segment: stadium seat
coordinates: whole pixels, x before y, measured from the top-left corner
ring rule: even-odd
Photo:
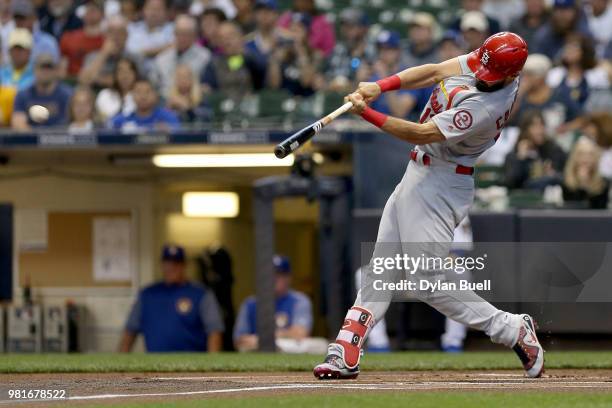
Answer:
[[[320,92],[314,96],[313,103],[314,101],[313,112],[314,116],[321,117],[331,112],[341,106],[344,102],[344,95],[339,93],[333,92]]]
[[[284,90],[262,90],[257,96],[257,116],[261,118],[274,119],[278,119],[285,114],[294,112],[296,103],[290,94]]]
[[[513,190],[508,194],[509,201],[508,203],[511,208],[527,209],[528,208],[541,208],[546,206],[543,200],[543,196],[539,191],[529,190]]]
[[[503,185],[504,173],[504,168],[499,166],[489,166],[484,165],[475,167],[475,183],[477,188],[486,188],[497,185]]]
[[[225,117],[233,113],[237,108],[236,102],[229,98],[224,94],[220,92],[214,92],[207,96],[207,103],[210,107],[212,111],[213,117],[213,121],[218,122],[222,121]]]

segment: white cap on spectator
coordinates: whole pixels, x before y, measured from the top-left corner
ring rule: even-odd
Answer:
[[[479,11],[469,11],[464,13],[461,19],[460,26],[461,31],[465,31],[473,29],[479,32],[489,32],[489,24],[487,18],[485,14]]]
[[[434,28],[436,23],[434,18],[430,13],[424,12],[416,12],[410,21],[410,24],[415,25],[421,26],[423,27]]]
[[[16,46],[26,49],[31,49],[32,47],[33,39],[30,31],[24,28],[14,28],[12,32],[9,34],[8,43],[8,49],[12,48]]]
[[[550,59],[546,55],[540,54],[532,54],[528,56],[523,69],[524,73],[541,76],[546,76],[548,72],[552,67],[552,63]]]

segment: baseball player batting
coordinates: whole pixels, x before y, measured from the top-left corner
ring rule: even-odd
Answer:
[[[437,64],[429,64],[408,69],[374,83],[361,83],[356,91],[346,98],[354,105],[352,111],[389,134],[418,146],[411,152],[411,160],[403,177],[386,203],[380,224],[373,258],[384,254],[386,243],[397,243],[404,252],[416,251],[408,243],[415,245],[419,252],[411,255],[417,257],[424,253],[429,256],[447,257],[455,228],[467,214],[474,197],[473,167],[480,154],[495,144],[511,113],[517,94],[519,83],[518,77],[528,56],[528,49],[524,40],[514,33],[504,32],[489,37],[480,48],[469,54]],[[544,351],[537,338],[535,323],[529,315],[508,313],[498,309],[471,291],[462,291],[461,295],[442,290],[415,295],[453,320],[484,332],[495,342],[511,347],[519,357],[529,377],[540,377],[544,369]],[[391,300],[391,294],[384,298],[367,296],[363,284],[352,307],[348,312],[335,341],[329,345],[326,360],[314,368],[314,376],[320,379],[349,379],[357,377],[364,342],[375,322],[383,317]],[[433,86],[434,89],[418,123],[387,116],[372,109],[367,105],[384,92]],[[371,263],[361,281],[366,281],[373,272]]]

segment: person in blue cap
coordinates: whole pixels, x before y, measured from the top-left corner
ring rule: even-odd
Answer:
[[[288,258],[281,255],[275,255],[272,260],[275,271],[275,277],[276,311],[275,316],[277,340],[283,338],[299,340],[307,338],[310,334],[313,322],[311,301],[305,294],[291,289],[291,266]],[[256,350],[258,346],[258,337],[256,333],[256,300],[255,296],[250,296],[241,305],[233,332],[235,347],[240,351],[249,351]]]
[[[584,14],[576,0],[555,0],[550,20],[545,24],[535,33],[533,43],[533,49],[529,52],[543,54],[555,61],[559,58],[568,36],[573,33],[577,32],[587,37],[593,37],[588,27],[588,23]]]
[[[388,30],[382,30],[376,38],[376,43],[378,51],[378,60],[372,65],[373,75],[367,81],[374,82],[400,71],[405,67],[401,65],[402,55],[400,36],[397,32]],[[415,107],[418,99],[411,90],[399,90],[396,92],[383,94],[371,104],[372,108],[385,114],[403,118],[406,118]]]
[[[162,252],[162,264],[163,280],[141,290],[128,318],[119,348],[120,352],[130,352],[139,333],[144,336],[145,345],[148,352],[208,352],[220,351],[224,326],[217,301],[212,291],[188,281],[186,275],[186,259],[184,250],[181,246],[165,245]]]
[[[277,30],[277,21],[279,17],[278,6],[276,0],[257,0],[255,3],[255,30],[246,36],[245,48],[261,59],[263,63],[267,64],[269,56],[273,51],[279,40]]]

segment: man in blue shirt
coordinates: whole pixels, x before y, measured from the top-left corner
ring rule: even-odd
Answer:
[[[400,35],[394,31],[383,30],[378,35],[376,39],[376,43],[378,51],[378,59],[373,66],[373,76],[368,80],[374,82],[402,69],[402,53],[400,39]],[[398,92],[381,94],[371,105],[372,108],[384,114],[405,118],[413,111],[418,102],[418,93],[421,91],[402,90],[396,91]]]
[[[533,46],[531,52],[543,54],[547,56],[554,61],[558,59],[566,41],[567,36],[572,33],[579,33],[590,38],[592,35],[588,27],[588,23],[579,3],[575,0],[554,0],[551,18],[534,33]]]
[[[18,92],[15,98],[12,120],[12,128],[16,130],[28,130],[32,127],[43,127],[64,126],[68,124],[70,99],[72,94],[71,88],[63,84],[59,80],[60,75],[59,60],[50,54],[42,53],[35,59],[34,84]]]
[[[185,253],[183,247],[173,246],[165,246],[162,253],[162,261],[163,281],[149,286],[141,290],[128,318],[123,336],[119,348],[120,352],[130,352],[138,334],[143,334],[147,351],[152,352],[189,352],[220,351],[224,327],[216,298],[212,291],[187,281],[185,271]]]
[[[175,130],[181,127],[178,117],[174,112],[164,108],[159,105],[159,97],[158,92],[151,82],[147,79],[139,79],[135,84],[132,92],[135,104],[135,108],[134,112],[127,114],[120,113],[111,120],[111,128],[125,132],[136,132],[146,130],[159,130],[164,131]]]
[[[267,64],[270,55],[279,41],[277,29],[277,21],[279,16],[277,0],[257,0],[254,5],[256,29],[245,37],[245,49],[261,60],[263,64]]]
[[[301,340],[309,336],[312,329],[313,320],[311,303],[308,297],[303,293],[290,289],[291,279],[291,267],[287,257],[276,255],[273,258],[273,263],[276,274],[275,284],[276,304],[275,309],[276,339],[287,338]],[[242,303],[234,329],[233,337],[236,349],[240,351],[249,351],[256,350],[258,346],[258,337],[256,333],[256,298],[252,295]]]
[[[546,80],[553,62],[543,54],[531,53],[527,59],[521,77],[521,95],[517,99],[509,125],[519,125],[526,113],[530,111],[538,111],[543,114],[548,134],[561,134],[569,130],[573,130],[580,127],[583,111],[579,104],[571,98],[568,91],[560,87],[551,89]]]

